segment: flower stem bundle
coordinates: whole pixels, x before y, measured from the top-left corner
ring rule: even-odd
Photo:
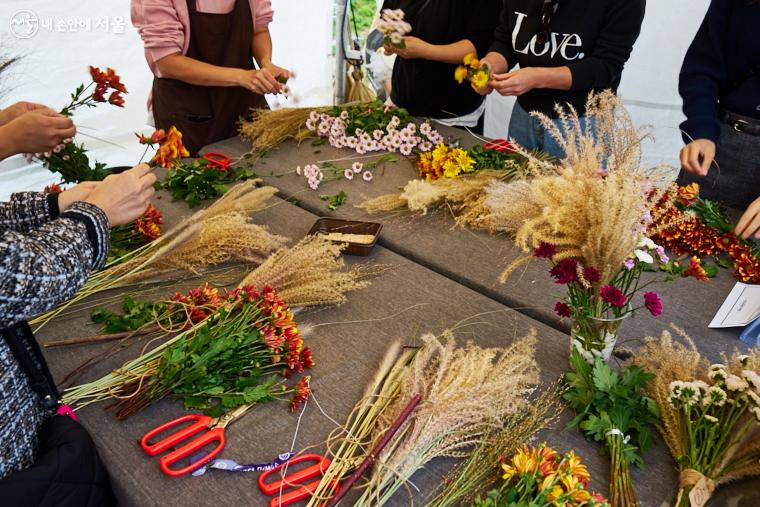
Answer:
[[[100,181],[108,175],[105,164],[97,162],[92,168],[84,146],[67,139],[60,145],[50,152],[34,154],[50,172],[59,173],[63,183],[78,183],[84,181]],[[87,85],[81,84],[71,95],[71,101],[61,109],[60,114],[69,117],[73,116],[74,111],[82,107],[93,108],[102,103],[107,103],[119,107],[124,107],[124,94],[128,93],[118,74],[109,67],[105,72],[96,67],[89,66],[91,81]]]
[[[566,375],[567,389],[563,396],[578,415],[567,426],[580,428],[588,439],[601,443],[609,454],[611,463],[610,484],[610,505],[614,507],[629,507],[638,505],[630,474],[629,465],[643,466],[643,460],[640,454],[651,448],[653,437],[649,427],[658,420],[659,412],[656,402],[644,394],[644,389],[655,376],[636,365],[629,366],[621,373],[614,372],[600,357],[591,366],[578,351],[574,350],[571,357],[572,371]]]
[[[647,338],[643,348],[636,352],[633,361],[655,373],[654,379],[646,389],[650,396],[656,400],[662,411],[660,431],[680,470],[676,507],[703,505],[718,485],[746,477],[760,476],[760,355],[754,350],[745,355],[735,352],[731,355],[722,354],[722,363],[710,365],[698,352],[692,340],[681,332],[683,341],[675,341],[669,332],[663,332],[661,336]]]
[[[66,390],[63,402],[79,407],[108,398],[116,398],[113,408],[118,419],[125,419],[166,396],[173,395],[183,399],[186,409],[203,409],[212,413],[254,402],[260,403],[293,395],[291,410],[296,410],[309,394],[308,376],[294,386],[288,386],[285,379],[314,365],[310,349],[304,346],[290,310],[271,286],[265,286],[260,293],[250,286],[243,286],[227,294],[221,307],[206,319],[98,381]]]

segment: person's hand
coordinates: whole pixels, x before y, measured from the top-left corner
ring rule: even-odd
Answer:
[[[760,239],[760,197],[751,203],[738,222],[734,231],[736,235],[744,239],[748,239],[754,235],[755,239]]]
[[[5,157],[20,153],[39,153],[52,151],[55,147],[62,143],[64,139],[72,138],[76,133],[76,128],[71,119],[47,109],[42,109],[22,114],[0,128],[0,156]]]
[[[539,83],[539,77],[537,69],[528,67],[515,71],[502,74],[495,74],[489,84],[495,91],[504,96],[520,96],[538,87]]]
[[[714,142],[708,139],[696,139],[684,147],[680,153],[680,160],[683,169],[690,173],[701,176],[706,176],[714,160],[716,152],[716,146]]]
[[[255,93],[263,94],[280,93],[283,89],[283,85],[277,81],[276,77],[267,68],[263,68],[259,70],[241,70],[238,81],[238,85]]]
[[[59,211],[62,212],[71,206],[74,202],[81,201],[85,201],[99,184],[99,182],[82,182],[73,187],[65,190],[58,195],[58,203]]]
[[[97,185],[85,200],[103,210],[107,216],[111,227],[127,224],[140,217],[144,212],[151,198],[155,191],[153,185],[157,177],[151,172],[151,168],[146,164],[142,164],[119,174],[110,175]]]
[[[404,59],[428,59],[430,44],[417,37],[411,36],[403,36],[404,47],[400,48],[390,44],[384,45],[385,49],[386,55],[395,54]]]
[[[293,73],[286,69],[278,66],[269,61],[262,63],[261,68],[266,69],[278,82],[281,80],[287,80],[293,77]]]
[[[4,125],[24,114],[33,111],[55,113],[52,109],[42,104],[24,101],[18,102],[0,111],[0,126]]]

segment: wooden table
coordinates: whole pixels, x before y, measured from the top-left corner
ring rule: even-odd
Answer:
[[[313,348],[317,364],[312,373],[315,401],[308,404],[297,432],[294,449],[325,451],[323,443],[335,426],[326,416],[343,423],[374,373],[390,343],[396,339],[413,346],[424,332],[438,333],[476,315],[480,316],[457,337],[461,340],[473,339],[483,346],[503,346],[535,327],[540,338],[536,354],[544,386],[558,378],[567,368],[568,337],[563,326],[551,312],[555,298],[561,296],[561,289],[551,284],[544,265],[533,263],[503,286],[495,280],[503,266],[520,254],[505,238],[453,228],[451,219],[443,214],[416,218],[405,216],[368,217],[354,206],[366,198],[394,191],[416,175],[410,163],[403,160],[376,171],[373,183],[338,181],[325,184],[317,193],[308,189],[304,179],[292,174],[277,176],[316,160],[344,157],[346,152],[303,144],[286,144],[255,166],[266,183],[279,187],[281,200],[253,217],[256,222],[296,241],[304,236],[319,216],[380,220],[385,224],[380,244],[369,258],[349,258],[349,262],[388,264],[391,268],[366,289],[350,294],[348,302],[340,307],[301,312],[297,317],[307,344]],[[123,423],[97,405],[81,410],[81,420],[90,429],[111,472],[113,484],[123,505],[204,505],[221,504],[268,505],[256,486],[257,474],[230,474],[213,470],[204,478],[169,479],[159,472],[157,460],[144,455],[136,442],[147,430],[183,412],[179,403],[165,399]],[[623,329],[623,338],[634,339],[660,332],[672,320],[685,328],[709,357],[739,345],[736,331],[714,332],[705,327],[733,283],[725,273],[702,287],[689,279],[668,285],[663,294],[667,312],[661,320],[640,315]],[[288,414],[285,404],[276,402],[258,407],[228,429],[228,444],[223,456],[242,462],[263,462],[291,449],[299,414]],[[634,482],[643,506],[658,506],[672,500],[677,479],[674,464],[661,443],[645,455],[646,469],[634,471]],[[590,467],[594,488],[606,493],[609,462],[577,432],[564,430],[561,425],[543,430],[540,435],[558,450],[575,449]],[[109,348],[109,343],[45,351],[55,377],[60,378],[86,358]],[[59,338],[97,334],[97,330],[84,313],[45,327],[38,337],[42,343]],[[711,505],[760,506],[758,481],[746,481],[720,489]],[[423,506],[427,495],[440,484],[452,461],[439,459],[412,479],[420,491],[414,503]],[[136,355],[143,343],[136,339],[129,347],[94,367],[82,381],[92,381]],[[157,202],[169,226],[190,211],[185,204],[164,196]],[[342,191],[349,193],[349,204],[330,214],[318,195]],[[186,280],[138,296],[151,300],[197,285],[198,281]],[[234,138],[208,148],[235,156],[247,151],[247,146]],[[247,269],[240,265],[224,275],[226,284],[241,279]],[[402,491],[394,499],[392,505],[410,505],[410,498]],[[283,199],[298,198],[297,206]],[[566,410],[561,421],[568,421],[570,414]]]

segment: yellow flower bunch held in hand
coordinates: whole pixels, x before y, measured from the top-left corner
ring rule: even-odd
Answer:
[[[463,61],[464,65],[457,66],[454,76],[457,82],[461,84],[466,80],[469,81],[472,87],[477,90],[484,88],[492,78],[490,66],[485,62],[480,61],[475,53],[470,53],[465,56]]]

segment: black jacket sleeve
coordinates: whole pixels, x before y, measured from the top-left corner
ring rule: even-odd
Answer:
[[[20,232],[11,228],[0,232],[0,328],[5,328],[55,307],[69,298],[85,283],[91,272],[104,264],[109,251],[109,227],[107,218],[102,210],[88,203],[76,202],[58,218],[28,232]]]
[[[625,64],[629,58],[634,44],[640,33],[645,12],[646,0],[617,0],[610,7],[606,15],[606,21],[595,42],[593,51],[583,59],[568,65],[572,75],[572,82],[571,91],[609,88],[619,81]]]
[[[493,41],[488,51],[500,53],[507,61],[509,69],[517,64],[517,59],[514,53],[511,37],[510,18],[511,8],[508,1],[504,1],[498,23],[493,35]]]
[[[20,192],[12,195],[9,202],[0,202],[0,231],[8,229],[20,232],[27,232],[45,223],[58,217],[59,213],[58,199],[59,193]]]
[[[728,30],[731,2],[713,0],[704,20],[686,54],[679,78],[679,92],[683,100],[683,110],[687,120],[680,126],[685,133],[683,137],[687,143],[694,139],[704,138],[716,142],[720,135],[720,125],[718,121],[718,102],[721,90],[727,85],[728,77],[723,54],[725,37]]]

